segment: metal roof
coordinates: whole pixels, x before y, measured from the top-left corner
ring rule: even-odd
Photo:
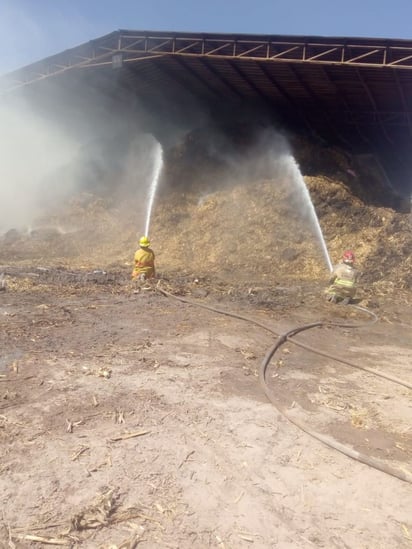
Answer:
[[[403,189],[410,189],[412,130],[412,40],[335,37],[226,34],[119,30],[20,69],[0,79],[0,91],[7,93],[51,79],[66,83],[74,73],[87,74],[88,79],[98,78],[106,83],[107,93],[115,94],[121,88],[144,99],[152,96],[175,97],[194,96],[199,104],[212,109],[219,105],[259,104],[289,120],[302,125],[325,140],[340,144],[354,151],[369,151],[378,155],[392,178],[398,178]]]

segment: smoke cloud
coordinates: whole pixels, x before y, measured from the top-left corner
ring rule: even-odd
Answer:
[[[11,228],[22,228],[32,223],[37,216],[43,214],[52,201],[61,200],[74,188],[75,183],[71,176],[72,162],[78,153],[78,145],[60,131],[58,127],[36,115],[22,99],[4,104],[0,109],[0,226],[1,231]]]

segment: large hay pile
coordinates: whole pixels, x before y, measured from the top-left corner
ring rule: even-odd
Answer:
[[[157,258],[158,271],[163,274],[182,273],[208,276],[233,283],[249,281],[272,284],[287,280],[327,279],[328,270],[310,218],[295,187],[279,172],[274,178],[257,177],[254,171],[230,177],[230,165],[197,145],[192,137],[167,154],[160,187],[157,192],[150,233]],[[294,142],[295,153],[301,165],[333,262],[339,261],[343,249],[354,249],[365,282],[385,292],[412,287],[411,262],[412,244],[410,214],[395,210],[396,199],[389,190],[365,180],[348,157],[335,150],[325,149],[320,155],[313,147],[301,142]],[[4,235],[0,243],[0,264],[15,264],[56,265],[74,268],[101,268],[120,267],[130,270],[138,234],[143,226],[146,204],[141,201],[141,193],[135,192],[117,201],[117,189],[113,186],[109,194],[81,193],[62,208],[38,222],[38,229],[26,234],[14,232]]]
[[[306,181],[314,200],[316,207],[328,244],[329,251],[334,258],[338,258],[343,249],[350,248],[354,250],[358,259],[359,266],[363,273],[362,279],[364,284],[371,284],[382,292],[391,291],[398,289],[412,289],[412,226],[410,213],[400,213],[391,208],[373,206],[354,196],[349,187],[341,181],[332,180],[324,177],[307,177]]]

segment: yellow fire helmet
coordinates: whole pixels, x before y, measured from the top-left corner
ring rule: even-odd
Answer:
[[[148,237],[146,236],[142,236],[139,241],[139,245],[142,247],[149,247],[150,245],[150,241]]]

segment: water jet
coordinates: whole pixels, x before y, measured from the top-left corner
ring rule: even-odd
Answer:
[[[291,154],[288,154],[283,157],[287,169],[294,182],[298,187],[302,195],[304,208],[308,211],[314,230],[314,232],[320,244],[325,261],[330,272],[333,272],[333,266],[329,254],[324,236],[310,194],[300,170],[299,166],[295,159]]]
[[[153,166],[151,182],[149,187],[148,202],[146,218],[145,226],[143,235],[149,236],[149,232],[152,210],[153,206],[159,179],[163,165],[163,151],[162,147],[160,143],[156,141],[152,152],[153,160]]]

